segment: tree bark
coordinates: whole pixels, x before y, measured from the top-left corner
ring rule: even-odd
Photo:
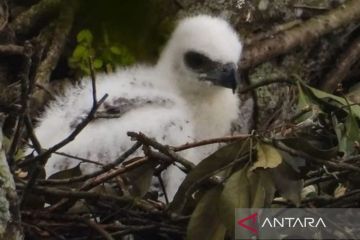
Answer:
[[[19,240],[23,239],[23,235],[21,227],[20,211],[18,205],[18,200],[16,192],[14,180],[8,164],[3,143],[4,141],[2,132],[2,128],[4,120],[5,119],[3,114],[0,114],[0,181],[1,185],[0,190],[0,206],[1,204],[0,213],[0,239],[15,240]]]

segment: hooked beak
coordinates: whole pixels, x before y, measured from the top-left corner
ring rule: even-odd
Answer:
[[[231,63],[226,63],[228,64],[221,65],[213,69],[208,72],[201,74],[200,79],[212,82],[214,85],[232,89],[232,90],[234,94],[237,87],[239,75],[237,70],[237,66],[235,64]]]

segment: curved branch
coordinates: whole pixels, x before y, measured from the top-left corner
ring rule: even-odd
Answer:
[[[37,24],[43,17],[47,15],[51,15],[56,12],[59,8],[62,1],[60,0],[43,0],[38,3],[26,11],[22,13],[10,23],[10,27],[14,30],[16,34],[25,34],[31,30],[33,26]]]
[[[271,58],[288,52],[298,46],[305,45],[334,30],[338,28],[346,25],[353,21],[360,19],[360,0],[349,0],[344,4],[335,9],[324,14],[311,19],[286,31],[278,33],[269,38],[256,42],[245,47],[243,55],[239,65],[240,68],[245,69],[255,66]]]

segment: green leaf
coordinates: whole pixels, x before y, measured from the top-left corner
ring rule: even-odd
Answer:
[[[276,189],[275,188],[275,183],[272,178],[270,170],[258,170],[254,172],[253,171],[249,172],[248,170],[248,175],[250,186],[252,201],[251,207],[254,208],[268,207],[271,206],[272,201],[273,201]]]
[[[65,179],[77,177],[82,175],[81,169],[80,168],[80,164],[78,164],[78,165],[72,168],[63,170],[53,174],[54,175],[49,176],[48,179]],[[62,198],[63,197],[55,196],[46,196],[45,199],[47,203],[54,204],[61,200]],[[65,187],[73,188],[76,188],[81,186],[83,184],[81,183],[71,183],[73,184],[69,184]]]
[[[81,31],[77,34],[77,42],[80,43],[86,43],[90,45],[91,44],[93,40],[93,36],[90,30],[86,29],[85,29]]]
[[[256,145],[257,153],[257,161],[250,167],[250,171],[252,171],[256,169],[257,168],[273,168],[277,166],[282,162],[282,158],[278,150],[269,144],[259,143]]]
[[[298,109],[301,109],[299,110],[305,109],[311,106],[312,104],[311,98],[307,95],[305,93],[302,87],[299,82],[297,82],[298,90],[299,90],[298,103]]]
[[[48,179],[64,179],[76,177],[80,176],[82,173],[80,168],[80,164],[78,164],[78,165],[72,168],[60,171],[48,177]]]
[[[128,172],[124,175],[128,181],[131,186],[131,194],[132,196],[136,196],[143,197],[148,191],[150,187],[157,162],[155,161],[151,161],[136,168]]]
[[[294,123],[300,123],[312,117],[313,113],[314,103],[311,98],[303,89],[300,81],[297,81],[298,93],[298,97],[297,110],[298,114],[294,120]]]
[[[311,98],[313,102],[315,102],[318,104],[325,106],[331,106],[335,108],[336,109],[340,109],[348,113],[352,112],[352,113],[356,118],[360,119],[360,106],[358,105],[353,105],[349,106],[348,102],[345,98],[333,95],[322,91],[311,87],[302,82],[300,82],[301,89],[307,94],[307,96]]]
[[[116,46],[112,46],[111,48],[110,46],[110,52],[116,55],[122,55],[123,54],[123,50]]]
[[[85,47],[81,45],[77,45],[75,49],[72,56],[74,59],[81,60],[85,58],[88,58],[90,55],[89,49],[88,49]]]
[[[275,189],[270,173],[266,170],[256,171],[250,171],[248,166],[232,174],[230,178],[226,182],[221,197],[219,205],[220,211],[220,217],[230,233],[234,233],[235,208],[261,208],[269,206],[274,197]]]
[[[172,202],[169,207],[169,211],[180,213],[184,208],[188,201],[204,180],[206,180],[217,172],[224,167],[228,165],[238,158],[247,154],[250,149],[250,145],[248,139],[235,142],[221,148],[217,151],[199,163],[187,176],[184,180],[176,194]]]
[[[356,86],[352,86],[349,90],[348,94],[346,96],[350,101],[356,103],[360,104],[360,84],[358,83],[356,84],[354,85]]]
[[[334,115],[333,119],[333,123],[335,131],[337,136],[339,147],[339,151],[344,153],[345,157],[349,156],[354,153],[356,149],[355,146],[355,142],[360,142],[360,129],[358,123],[354,117],[350,114],[348,114],[346,118],[344,123],[338,122],[338,121]]]
[[[222,223],[219,218],[219,199],[221,194],[222,188],[220,185],[208,191],[203,195],[192,214],[187,230],[186,240],[197,240],[201,239],[212,240],[223,240],[225,236],[226,232],[225,226]]]
[[[301,136],[300,137],[292,138],[287,138],[280,141],[289,147],[298,150],[296,151],[301,151],[315,157],[323,159],[330,159],[336,157],[338,152],[338,147],[336,146],[321,146],[321,144],[320,140],[318,140],[312,139]]]
[[[102,60],[97,58],[97,59],[94,60],[93,65],[95,69],[101,69],[103,65],[103,61]]]
[[[276,189],[282,197],[290,201],[297,206],[299,206],[301,201],[301,192],[303,188],[303,182],[298,173],[294,171],[294,169],[286,162],[284,161],[276,168],[268,170],[271,172],[271,175],[274,182]],[[292,155],[288,155],[289,158]]]

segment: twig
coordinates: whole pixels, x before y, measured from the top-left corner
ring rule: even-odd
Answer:
[[[157,177],[161,187],[162,191],[164,195],[166,204],[169,204],[170,201],[169,200],[166,190],[164,182],[162,178],[161,174],[157,174],[159,175]]]
[[[97,103],[97,105],[91,109],[91,110],[83,121],[78,124],[77,126],[69,136],[46,151],[39,155],[35,156],[35,157],[28,160],[25,160],[19,163],[19,167],[22,167],[31,163],[39,161],[43,161],[47,159],[53,153],[63,147],[67,144],[74,140],[77,135],[90,123],[94,116],[96,112],[96,111],[100,106],[106,99],[108,96],[108,94],[105,94]]]
[[[341,160],[341,161],[346,162],[356,162],[360,160],[360,155],[353,155],[355,156],[350,156],[346,158]]]
[[[355,190],[353,191],[348,193],[336,199],[334,199],[328,204],[321,207],[329,208],[333,208],[346,207],[347,204],[352,204],[350,205],[354,206],[354,203],[357,207],[359,205],[360,195],[360,190]]]
[[[29,115],[28,113],[25,117],[25,124],[27,131],[27,132],[36,152],[38,153],[36,154],[40,154],[44,151],[43,150],[40,143],[35,134],[34,129]]]
[[[188,149],[206,145],[214,144],[219,143],[226,143],[248,138],[252,136],[251,134],[236,134],[238,135],[228,136],[219,138],[205,139],[207,140],[198,141],[190,143],[187,143],[183,145],[175,147],[171,147],[169,148],[176,152],[186,150]]]
[[[77,135],[81,132],[94,117],[95,114],[97,110],[103,102],[104,102],[108,95],[106,93],[100,100],[100,101],[93,105],[91,110],[85,119],[81,122],[78,125],[74,130],[67,138],[50,148],[46,151],[42,151],[41,154],[40,154],[33,158],[28,161],[27,160],[27,164],[30,163],[35,163],[36,165],[35,169],[34,170],[31,174],[31,176],[23,193],[21,200],[22,204],[23,204],[25,199],[28,192],[32,187],[35,183],[37,178],[40,173],[42,168],[41,168],[40,164],[44,165],[45,163],[46,165],[47,160],[51,155],[54,152],[58,150],[70,142],[74,140]],[[23,165],[25,161],[26,163],[26,159],[23,163]],[[92,80],[95,81],[95,79]],[[21,166],[21,164],[18,165]]]
[[[92,89],[93,101],[93,105],[95,105],[97,101],[97,97],[96,84],[96,78],[94,69],[93,64],[92,58],[90,57],[89,56],[88,62],[90,70],[91,77],[92,81]]]
[[[23,130],[25,118],[27,114],[28,109],[29,91],[29,79],[31,64],[32,47],[30,43],[26,42],[24,47],[24,51],[23,68],[20,76],[21,88],[21,109],[19,113],[17,125],[11,144],[8,153],[7,152],[9,165],[12,166],[14,163],[14,156],[17,150]]]
[[[349,171],[341,171],[343,172],[338,172],[334,173],[331,175],[325,175],[308,179],[304,181],[304,187],[311,185],[320,183],[325,181],[332,180],[336,180],[338,179],[334,178],[334,175],[338,177],[343,176],[349,174]]]
[[[50,96],[51,99],[54,100],[56,99],[55,95],[51,90],[44,86],[38,83],[36,83],[35,86],[39,88],[45,92],[46,92],[48,96]]]
[[[53,153],[53,154],[62,156],[77,160],[83,162],[92,164],[100,166],[105,166],[104,164],[94,160],[87,159],[80,157],[69,154],[62,152],[57,151]]]
[[[101,166],[102,166],[106,165],[97,161],[84,158],[76,156],[62,152],[56,151],[57,152],[53,152],[53,154],[62,156],[77,160],[79,161],[88,163]],[[43,152],[48,150],[49,149],[41,148],[42,153]],[[35,148],[35,146],[30,144],[26,143],[30,147]],[[31,120],[29,117],[30,122],[31,124]],[[31,138],[33,137],[29,136],[31,140]],[[37,152],[39,153],[38,150]]]
[[[115,202],[121,205],[128,204],[132,205],[135,201],[134,198],[126,196],[119,196],[102,193],[95,192],[79,191],[63,190],[56,188],[44,187],[38,186],[34,186],[32,189],[33,192],[40,195],[56,197],[62,198],[77,199],[84,199],[96,201],[100,200],[111,201]],[[26,186],[22,184],[17,184],[17,188],[20,189],[25,189]]]
[[[185,7],[183,3],[179,0],[173,0],[174,4],[180,9],[184,9]]]
[[[189,171],[194,168],[195,165],[174,152],[169,146],[165,146],[159,143],[154,140],[149,138],[143,134],[142,133],[128,132],[127,135],[144,144],[145,145],[151,146],[159,151],[175,160],[177,162],[181,164],[185,167],[187,171]]]
[[[75,138],[87,125],[94,117],[97,110],[103,102],[104,102],[108,95],[106,93],[98,103],[96,100],[96,95],[93,95],[93,105],[89,113],[85,119],[77,125],[73,132],[65,139],[57,144],[50,148],[46,151],[39,150],[40,154],[33,158],[28,161],[28,163],[33,162],[35,163],[35,168],[31,174],[30,178],[23,193],[21,200],[22,205],[24,203],[28,192],[33,186],[35,183],[37,178],[41,171],[41,165],[45,165],[48,159],[51,155],[53,153],[75,139]],[[92,80],[92,86],[96,88],[96,80],[94,76],[91,80]],[[36,139],[35,135],[34,136]],[[41,145],[40,148],[41,150]]]
[[[110,164],[104,165],[102,169],[89,174],[84,175],[77,177],[65,179],[50,179],[42,181],[39,181],[40,184],[49,185],[66,185],[74,183],[86,181],[86,180],[97,177],[116,167],[129,157],[133,153],[140,148],[141,144],[139,143],[135,143],[132,147],[125,152],[123,154]]]
[[[53,239],[62,240],[66,240],[66,238],[62,236],[59,235],[53,231],[43,226],[39,226],[39,224],[33,224],[22,222],[22,225],[24,229],[29,228],[31,228],[37,231],[44,231],[48,233],[52,236],[55,238]]]
[[[270,38],[245,46],[243,55],[239,65],[240,68],[245,69],[255,66],[269,59],[288,52],[298,46],[303,46],[324,35],[340,27],[345,26],[351,22],[355,21],[360,18],[360,1],[356,0],[348,0],[347,2],[337,8],[319,16],[313,18],[288,30],[276,34]]]
[[[86,224],[95,230],[103,237],[107,240],[114,240],[114,238],[98,224],[97,224],[94,222],[87,219],[85,219],[83,220],[85,224]]]
[[[79,190],[80,191],[88,191],[99,185],[128,171],[136,168],[140,166],[149,161],[149,159],[145,157],[123,167],[119,167],[118,169],[112,170],[101,175],[91,181],[84,184]],[[48,211],[52,212],[64,210],[63,208],[67,208],[73,204],[73,203],[68,200],[70,199],[63,199],[49,208]],[[149,211],[154,211],[153,207],[142,205],[144,204],[139,204],[138,206]]]
[[[116,167],[126,159],[137,150],[141,147],[142,143],[136,142],[130,149],[125,152],[118,158],[110,164],[104,165],[102,169],[95,172],[77,177],[65,179],[56,179],[40,180],[39,183],[43,185],[65,185],[80,182],[86,181],[87,180],[98,176]],[[185,150],[197,147],[211,144],[231,142],[236,140],[245,139],[252,135],[246,134],[240,134],[238,135],[230,136],[226,137],[209,139],[185,144],[180,146],[174,147],[168,147],[172,150],[176,152]],[[131,160],[126,162],[128,163],[125,167],[132,161]]]
[[[179,221],[174,221],[169,219],[167,215],[161,214],[143,214],[141,212],[121,209],[117,209],[115,213],[113,213],[108,217],[113,218],[117,218],[115,219],[121,223],[95,223],[100,227],[110,233],[113,237],[123,235],[136,233],[151,230],[183,236],[185,235],[185,226],[179,226]],[[64,227],[71,229],[78,228],[83,228],[90,225],[84,225],[84,219],[91,220],[82,216],[65,214],[51,214],[44,212],[22,211],[23,217],[28,221],[30,220],[37,221],[37,225],[45,228],[53,227],[57,228]],[[90,237],[82,234],[77,239],[87,239]],[[184,225],[189,220],[187,216],[185,219]],[[107,222],[107,217],[101,222]],[[124,221],[128,224],[123,224]],[[166,222],[170,220],[170,223]]]
[[[88,226],[89,227],[95,230],[103,237],[104,237],[109,240],[113,240],[112,236],[99,225],[87,218],[81,216],[75,215],[59,215],[49,214],[38,212],[22,212],[23,217],[38,219],[43,219],[52,220],[56,219],[68,222],[74,222],[79,223],[77,222],[82,222]]]
[[[302,4],[294,4],[293,7],[296,8],[310,9],[313,10],[328,10],[329,8],[329,6],[314,6]]]

